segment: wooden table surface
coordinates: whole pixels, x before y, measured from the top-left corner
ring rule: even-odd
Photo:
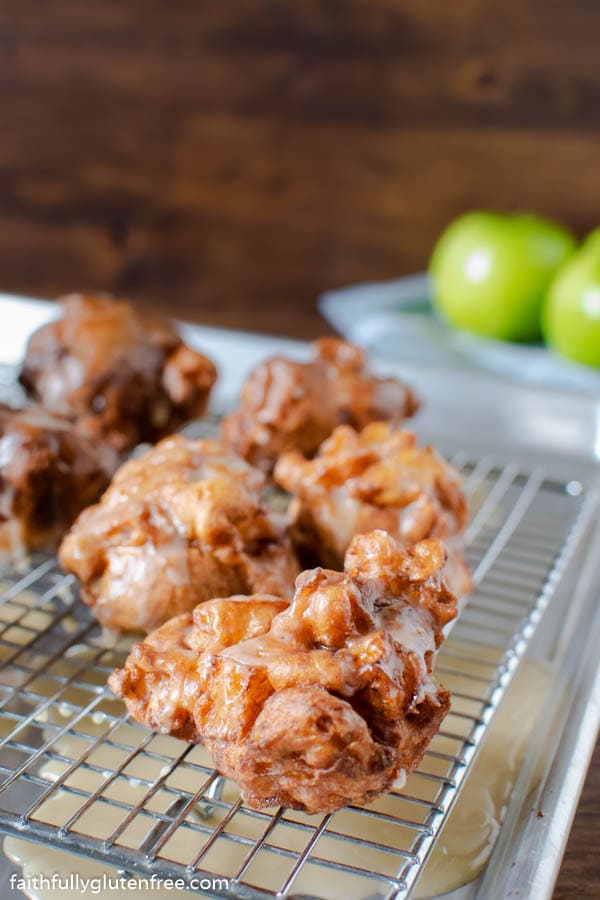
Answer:
[[[600,832],[600,743],[596,748],[590,767],[570,836],[555,889],[554,900],[580,900],[580,898],[593,898],[597,900],[600,896],[600,865],[598,849],[598,836]]]

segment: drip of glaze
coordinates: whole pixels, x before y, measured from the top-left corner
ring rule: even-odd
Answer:
[[[489,729],[483,744],[454,807],[446,821],[413,895],[416,900],[431,898],[458,888],[476,878],[484,868],[490,856],[529,741],[536,723],[535,711],[542,712],[550,683],[550,673],[544,665],[526,659],[520,667]],[[533,783],[539,782],[542,773],[536,770]]]

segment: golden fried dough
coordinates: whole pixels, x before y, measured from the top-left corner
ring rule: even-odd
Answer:
[[[134,718],[157,731],[206,745],[220,771],[237,782],[246,803],[255,808],[281,804],[312,813],[333,811],[347,803],[368,803],[418,764],[449,707],[449,694],[434,682],[432,674],[435,652],[443,637],[442,628],[456,615],[456,603],[441,579],[445,550],[439,542],[427,539],[407,549],[383,531],[355,537],[347,553],[344,574],[319,568],[299,575],[293,602],[262,595],[211,600],[173,619],[133,647],[124,667],[110,675],[109,686],[123,699]]]
[[[185,345],[170,322],[157,315],[138,311],[127,303],[106,297],[75,294],[62,299],[63,317],[40,328],[30,337],[20,377],[29,394],[49,410],[77,422],[78,428],[91,437],[109,442],[119,451],[126,451],[142,441],[154,441],[204,412],[217,372],[211,361]]]
[[[215,441],[191,440],[179,435],[165,439],[145,454],[123,464],[99,503],[83,512],[62,544],[58,555],[64,568],[76,575],[81,582],[81,596],[104,626],[120,630],[151,630],[171,617],[213,597],[259,590],[290,597],[298,565],[288,537],[285,517],[270,510],[263,500],[265,476]]]
[[[369,373],[363,352],[356,346],[335,338],[324,338],[314,342],[312,360],[307,363],[299,363],[284,357],[276,357],[259,364],[248,377],[242,389],[239,409],[222,422],[222,436],[240,455],[267,472],[271,472],[279,455],[291,449],[310,457],[338,424],[347,423],[359,428],[374,420],[399,421],[414,414],[419,404],[412,390],[395,378],[381,378]]]
[[[0,548],[16,554],[24,550],[51,549],[55,547],[82,508],[96,501],[108,483],[117,461],[116,455],[109,448],[98,446],[75,431],[71,423],[36,407],[18,410],[0,403]]]
[[[275,480],[294,496],[290,509],[295,537],[299,545],[314,552],[323,564],[338,568],[354,535],[383,528],[399,540],[409,544],[431,537],[443,539],[448,548],[447,579],[452,590],[459,597],[470,590],[471,580],[463,555],[461,536],[467,522],[467,506],[457,471],[429,446],[419,447],[413,434],[396,428],[385,422],[369,423],[360,433],[349,426],[339,426],[322,445],[314,459],[307,460],[295,450],[279,458],[274,474]]]

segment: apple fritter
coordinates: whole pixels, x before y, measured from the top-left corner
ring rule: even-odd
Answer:
[[[172,324],[158,315],[137,310],[128,303],[107,297],[73,294],[62,299],[63,317],[37,329],[29,340],[20,379],[30,396],[52,412],[75,421],[79,430],[92,438],[107,441],[121,453],[142,442],[152,442],[168,434],[186,421],[199,417],[204,412],[217,371],[209,359],[184,344]]]
[[[109,685],[125,702],[133,717],[156,731],[206,745],[220,771],[237,782],[246,803],[255,808],[282,805],[312,813],[333,811],[348,803],[368,803],[417,766],[450,706],[449,693],[435,683],[432,673],[436,650],[443,639],[443,627],[456,615],[456,601],[441,579],[446,550],[437,540],[425,540],[408,549],[381,530],[354,538],[347,552],[344,573],[319,568],[300,574],[292,602],[263,594],[214,599],[171,620],[134,647],[123,668],[110,675]]]
[[[0,403],[0,548],[17,556],[25,550],[54,549],[82,508],[96,501],[108,483],[117,462],[116,454],[107,447],[99,446],[78,433],[70,422],[35,407],[19,410]]]
[[[389,420],[397,422],[413,415],[420,405],[412,390],[396,378],[381,378],[369,372],[363,351],[350,343],[334,338],[323,338],[314,342],[312,359],[306,364],[283,357],[271,358],[260,364],[250,373],[242,389],[239,409],[222,422],[222,436],[239,454],[268,473],[272,471],[278,457],[286,451],[295,450],[310,457],[338,425],[346,423],[360,429],[369,422],[376,420]]]
[[[83,511],[60,547],[59,558],[63,567],[78,576],[82,597],[102,624],[110,629],[149,631],[176,614],[212,597],[259,590],[290,597],[299,567],[288,536],[286,517],[269,509],[264,498],[266,476],[213,440],[190,440],[180,434],[164,440],[144,454],[123,464],[99,503]]]
[[[313,459],[307,459],[294,450],[279,458],[274,475],[275,481],[294,496],[290,508],[294,536],[298,546],[314,553],[322,564],[338,568],[354,535],[381,528],[408,545],[429,537],[442,539],[448,547],[447,577],[450,587],[458,597],[470,591],[472,581],[463,556],[462,535],[467,523],[468,511],[458,472],[430,446],[417,446],[415,435],[384,422],[369,423],[359,432],[349,426],[339,426],[322,445]]]

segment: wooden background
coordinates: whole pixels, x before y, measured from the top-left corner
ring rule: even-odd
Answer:
[[[324,327],[315,310],[315,298],[323,289],[363,279],[384,279],[423,268],[437,234],[450,218],[472,207],[527,208],[563,218],[580,233],[600,222],[600,3],[596,0],[407,0],[240,0],[206,4],[198,0],[45,0],[0,1],[0,289],[46,297],[79,288],[110,290],[198,321],[299,336],[317,335]],[[557,898],[597,897],[600,871],[596,845],[600,826],[600,759],[597,755],[557,888]]]
[[[596,0],[301,0],[237,0],[227,3],[103,0],[97,4],[71,0],[0,0],[0,287],[46,297],[81,287],[120,292],[197,320],[272,332],[314,335],[322,328],[313,305],[321,290],[360,279],[386,278],[423,268],[437,233],[452,216],[474,206],[530,208],[561,217],[581,232],[600,221],[600,3]]]

